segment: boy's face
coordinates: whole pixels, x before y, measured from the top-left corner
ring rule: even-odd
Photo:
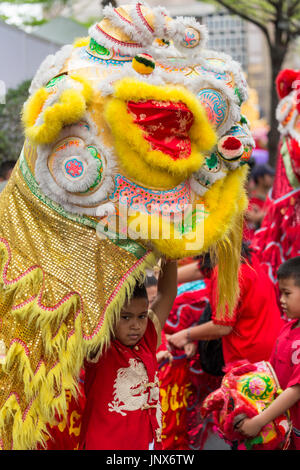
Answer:
[[[134,346],[142,338],[145,333],[147,327],[148,319],[148,300],[145,298],[133,298],[129,304],[125,305],[121,311],[120,319],[117,323],[114,330],[115,336],[123,345],[128,346]]]
[[[279,279],[278,284],[279,282],[279,288],[281,293],[280,298],[280,303],[283,310],[289,318],[293,319],[300,318],[300,287],[296,285],[293,278],[288,278],[286,279]]]

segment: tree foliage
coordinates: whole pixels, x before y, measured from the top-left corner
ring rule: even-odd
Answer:
[[[17,89],[8,89],[6,96],[6,103],[0,106],[0,161],[13,160],[17,160],[23,145],[24,137],[21,121],[21,112],[24,103],[28,97],[28,91],[31,81],[24,81]]]

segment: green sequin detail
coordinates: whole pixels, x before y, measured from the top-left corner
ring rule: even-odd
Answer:
[[[238,88],[235,88],[234,92],[236,96],[237,96],[239,100],[239,101],[240,106],[243,102],[240,92]]]
[[[95,51],[98,55],[107,56],[109,56],[111,53],[108,49],[103,46],[98,44],[93,38],[91,38],[89,47],[91,51]]]
[[[53,87],[59,82],[65,79],[66,77],[66,75],[61,75],[57,77],[55,77],[49,81],[49,82],[46,86],[46,88],[50,88]]]
[[[210,155],[211,156],[206,158],[206,164],[210,170],[211,170],[217,167],[218,163],[218,159],[216,154],[214,153],[213,153]]]
[[[91,190],[93,189],[101,182],[103,170],[103,167],[100,155],[96,147],[92,146],[89,146],[87,147],[92,156],[92,157],[96,159],[99,165],[98,166],[98,175],[94,182],[90,187],[89,189],[83,192],[83,193],[87,193]]]

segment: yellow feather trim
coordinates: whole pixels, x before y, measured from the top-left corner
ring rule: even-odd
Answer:
[[[86,46],[88,46],[90,41],[90,37],[83,37],[75,39],[74,44],[73,42],[73,47],[76,48],[80,48]]]
[[[62,92],[57,102],[50,106],[43,111],[43,107],[49,95],[45,88],[39,90],[25,103],[22,116],[22,120],[25,128],[25,136],[32,142],[38,144],[48,144],[54,141],[58,136],[64,125],[69,125],[75,123],[80,120],[86,111],[87,106],[91,100],[92,96],[92,86],[84,79],[75,74],[69,77],[78,82],[82,85],[82,90],[72,89],[68,89]],[[42,124],[36,124],[37,119],[42,112]]]
[[[13,281],[7,280],[5,271],[10,261],[9,246],[4,240],[0,242],[1,277],[0,290],[6,304],[8,299],[12,299],[12,293],[18,294],[18,290],[22,290],[30,277],[35,300],[17,310],[15,305],[9,314],[18,317],[18,321],[27,325],[28,321],[35,326],[36,334],[42,333],[44,348],[37,369],[32,371],[30,351],[26,344],[16,338],[7,345],[7,352],[6,361],[2,369],[2,374],[14,374],[14,380],[18,382],[18,389],[23,385],[22,404],[26,398],[26,411],[23,406],[22,411],[17,394],[12,390],[5,403],[1,403],[0,414],[0,433],[6,444],[0,445],[6,449],[9,444],[9,438],[3,436],[11,436],[14,449],[34,449],[38,446],[46,447],[47,431],[47,424],[55,425],[57,416],[65,416],[67,411],[66,393],[71,393],[76,399],[78,392],[78,378],[84,359],[96,351],[100,354],[109,344],[115,323],[120,316],[120,312],[123,305],[131,296],[136,282],[141,280],[145,274],[145,269],[156,265],[157,259],[152,252],[148,252],[128,273],[107,303],[104,319],[101,329],[95,333],[94,337],[86,340],[83,336],[82,327],[82,306],[75,294],[67,299],[64,304],[48,310],[36,302],[44,283],[40,268],[33,269],[34,275],[28,272]],[[67,334],[64,322],[69,315],[74,316],[73,330]],[[13,283],[8,290],[4,288],[6,283]],[[34,337],[29,339],[34,342]]]
[[[105,110],[105,117],[110,127],[114,137],[116,149],[122,165],[126,172],[132,177],[148,185],[153,186],[153,180],[158,187],[167,187],[174,186],[200,168],[204,158],[201,151],[210,149],[216,143],[216,136],[198,100],[191,94],[182,88],[170,86],[162,88],[148,84],[141,83],[131,79],[125,79],[116,83],[115,94],[116,98],[112,98],[107,104]],[[133,118],[128,111],[126,102],[130,100],[139,101],[147,99],[162,101],[184,102],[194,114],[194,122],[189,133],[191,140],[191,155],[187,158],[182,158],[175,161],[167,154],[157,150],[152,150],[151,146],[144,136],[144,132],[134,122]],[[158,177],[152,173],[154,169],[158,173]],[[152,175],[148,174],[150,168]]]
[[[217,313],[217,318],[223,318],[232,316],[239,294],[238,276],[242,237],[243,213],[247,207],[247,198],[244,188],[247,170],[244,166],[230,173],[223,181],[217,181],[204,197],[204,208],[209,214],[203,219],[203,223],[198,223],[190,234],[182,235],[177,232],[174,226],[157,217],[138,213],[129,217],[128,225],[130,229],[139,232],[141,239],[149,241],[151,232],[158,235],[151,242],[157,251],[165,253],[167,257],[177,259],[189,256],[193,256],[209,251],[219,264],[220,274],[218,281],[219,299]]]
[[[184,88],[179,86],[165,86],[161,87],[146,83],[143,83],[131,78],[126,78],[117,82],[116,81],[114,97],[123,101],[133,101],[138,102],[144,100],[171,101],[176,102],[181,102],[185,104],[193,114],[194,118],[194,122],[190,130],[190,134],[192,138],[198,146],[201,151],[208,151],[216,144],[216,134],[208,120],[205,110],[195,96]]]

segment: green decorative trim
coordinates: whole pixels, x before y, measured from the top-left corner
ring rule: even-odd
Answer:
[[[238,88],[236,87],[234,90],[235,95],[238,97],[239,101],[239,105],[241,105],[243,102],[243,98],[242,100],[241,94]]]
[[[241,115],[240,123],[243,124],[249,125],[247,118],[243,115]]]
[[[300,184],[295,174],[294,173],[291,161],[291,158],[288,149],[287,144],[285,139],[283,139],[283,141],[281,149],[281,153],[283,160],[287,177],[293,189],[296,189],[300,187]]]
[[[98,44],[93,38],[91,38],[89,46],[90,50],[97,53],[98,55],[105,56],[110,56],[111,54],[111,53],[108,49],[103,46]]]
[[[210,170],[215,169],[218,165],[218,159],[216,154],[214,153],[212,153],[208,158],[207,156],[205,162],[208,167]]]
[[[74,222],[91,228],[96,230],[99,223],[100,225],[102,221],[96,221],[86,216],[73,214],[67,211],[60,205],[52,200],[42,192],[38,184],[30,170],[24,155],[24,148],[22,150],[19,161],[19,166],[24,179],[30,190],[41,202],[49,207],[63,217]],[[110,241],[126,251],[134,255],[137,259],[141,259],[145,255],[147,250],[141,245],[130,239],[121,239],[118,235],[114,238],[109,238]]]
[[[103,166],[101,159],[101,157],[96,147],[92,146],[87,146],[88,149],[93,158],[97,160],[98,164],[98,175],[93,184],[88,189],[88,190],[82,192],[85,194],[96,187],[101,181],[102,180]]]
[[[64,74],[53,78],[53,79],[50,80],[46,86],[46,88],[50,88],[54,86],[59,82],[65,79],[67,76],[68,75]]]

